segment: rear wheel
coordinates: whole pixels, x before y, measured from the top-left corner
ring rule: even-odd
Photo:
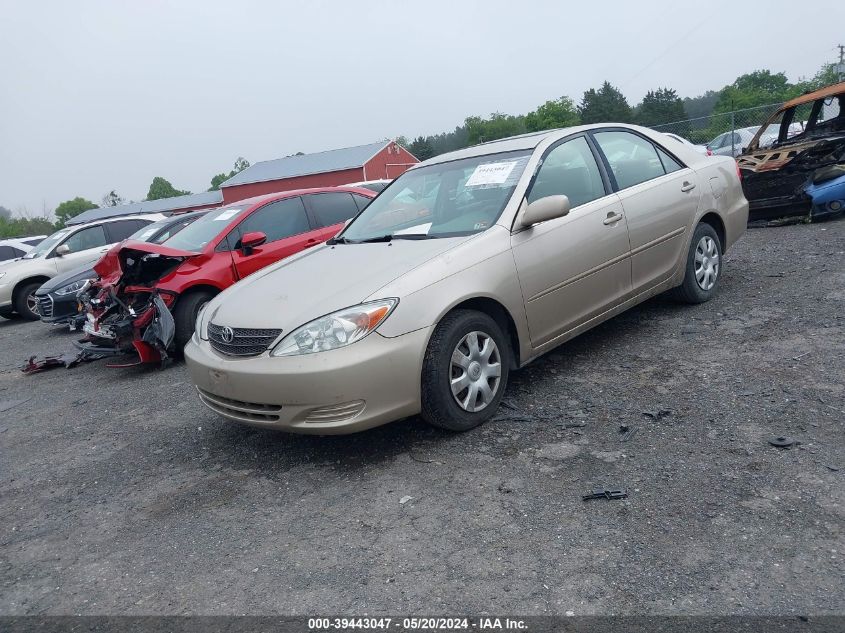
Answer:
[[[185,346],[191,338],[194,332],[196,320],[202,307],[212,299],[214,295],[211,291],[201,290],[181,296],[178,300],[173,313],[175,323],[174,346],[175,355],[181,356]]]
[[[717,291],[722,267],[722,246],[718,235],[713,227],[705,223],[700,223],[694,232],[687,258],[684,283],[675,290],[676,298],[691,304],[702,303],[712,298]]]
[[[29,320],[39,320],[40,316],[38,312],[38,301],[35,293],[42,284],[42,282],[32,282],[22,285],[16,292],[14,302],[14,306],[17,313],[23,318]]]
[[[454,431],[466,431],[494,417],[507,385],[511,350],[506,337],[495,320],[485,313],[468,310],[458,310],[447,315],[438,325],[433,334],[426,351],[421,382],[422,417],[434,426]]]

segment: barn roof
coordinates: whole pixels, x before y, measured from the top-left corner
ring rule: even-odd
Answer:
[[[168,212],[199,206],[214,205],[223,202],[222,192],[217,190],[150,201],[133,202],[112,207],[104,207],[88,210],[68,220],[67,225],[80,224],[102,219],[127,215]]]
[[[307,154],[298,155],[255,163],[221,184],[221,188],[231,186],[262,182],[362,167],[369,160],[393,141],[382,141],[377,143]]]

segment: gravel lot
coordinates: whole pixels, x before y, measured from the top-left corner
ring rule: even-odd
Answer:
[[[0,614],[299,614],[336,613],[447,614],[464,613],[579,614],[842,614],[845,601],[845,451],[843,373],[845,369],[845,220],[831,223],[751,230],[728,256],[720,295],[708,304],[688,308],[659,297],[616,318],[513,375],[500,420],[459,436],[436,431],[415,418],[350,437],[299,437],[236,426],[212,415],[196,400],[184,368],[109,370],[101,363],[25,377],[17,368],[28,356],[65,351],[74,335],[36,323],[0,321]],[[604,485],[626,486],[631,496],[623,501],[581,501],[582,492]],[[774,435],[789,435],[802,443],[787,451],[766,443]],[[638,429],[626,442],[620,424]]]

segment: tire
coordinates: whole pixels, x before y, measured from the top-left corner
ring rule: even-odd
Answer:
[[[214,297],[214,292],[202,290],[191,292],[179,298],[173,311],[173,315],[175,323],[174,346],[174,354],[180,358],[185,346],[194,334],[196,319],[201,308]]]
[[[28,320],[36,321],[40,319],[40,315],[29,306],[37,304],[37,299],[34,304],[30,302],[34,299],[34,294],[43,282],[31,282],[23,285],[16,289],[14,300],[14,309],[21,318]]]
[[[691,304],[696,304],[708,301],[715,295],[718,289],[722,270],[722,246],[718,235],[713,227],[705,223],[699,223],[693,234],[686,262],[684,281],[674,292],[676,299]]]
[[[481,424],[494,416],[506,389],[512,352],[507,338],[495,320],[485,313],[469,310],[456,310],[445,317],[437,326],[430,340],[425,354],[421,379],[421,392],[422,416],[430,425],[457,432],[467,431]],[[457,394],[453,394],[452,381],[461,378],[461,373],[467,386]],[[468,365],[460,366],[452,363],[453,353],[459,349]],[[487,339],[496,345],[485,361],[480,353],[484,351]],[[477,388],[485,382],[492,395],[485,400],[484,391]],[[498,358],[499,377],[495,376],[495,358]],[[474,404],[470,390],[474,385],[476,393]],[[470,345],[473,332],[476,340],[475,348]],[[465,402],[471,410],[458,403],[458,398]]]
[[[0,309],[0,317],[10,320],[17,318],[15,314],[11,307],[7,308]]]

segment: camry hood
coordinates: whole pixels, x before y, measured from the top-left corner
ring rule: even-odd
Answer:
[[[110,249],[93,267],[100,279],[101,283],[114,284],[128,271],[133,272],[133,283],[141,283],[155,280],[146,278],[160,273],[160,269],[168,267],[156,266],[154,271],[142,271],[143,263],[149,258],[145,257],[152,254],[156,260],[169,260],[170,264],[177,265],[186,259],[199,255],[200,253],[167,247],[163,245],[132,240],[126,240]]]
[[[209,307],[210,321],[216,324],[248,328],[281,328],[287,333],[307,322],[331,312],[360,303],[397,278],[454,248],[469,238],[458,237],[426,240],[396,240],[386,243],[324,245],[292,259],[286,260],[258,272],[224,292]]]

